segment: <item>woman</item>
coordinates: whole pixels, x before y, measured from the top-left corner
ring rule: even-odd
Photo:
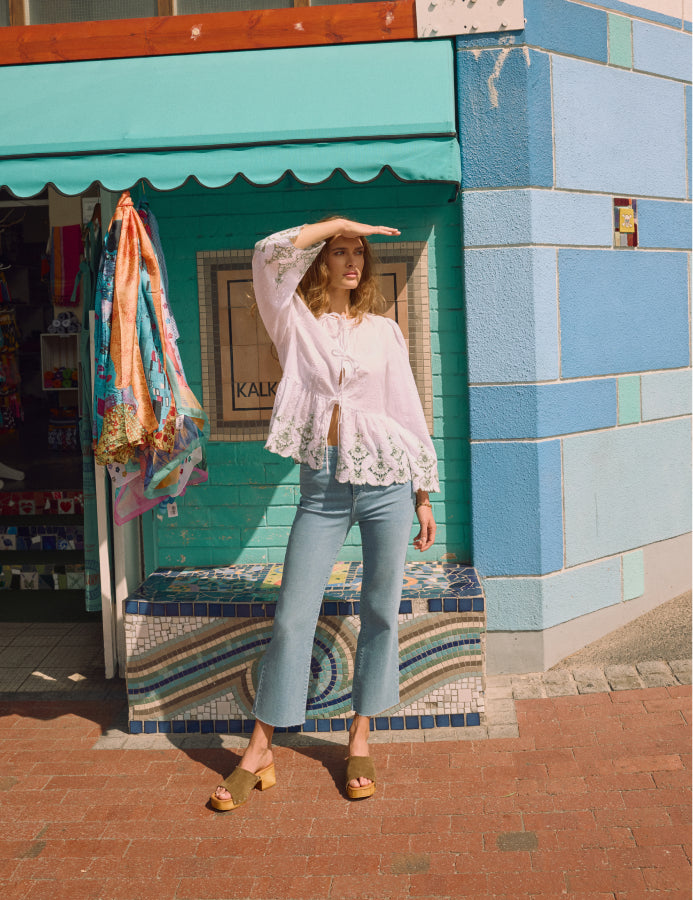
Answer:
[[[421,527],[413,545],[423,552],[433,544],[436,528],[427,492],[438,490],[437,464],[399,326],[379,313],[384,305],[375,281],[367,235],[398,236],[398,229],[335,218],[277,233],[257,243],[253,261],[253,278],[257,305],[268,332],[277,349],[283,373],[275,401],[266,448],[300,463],[301,498],[289,539],[271,641],[263,660],[253,711],[257,722],[240,764],[210,798],[214,809],[231,810],[245,802],[254,786],[264,790],[276,783],[271,745],[274,728],[304,723],[313,640],[323,595],[333,564],[352,524],[359,522],[363,552],[363,577],[360,604],[361,623],[352,682],[353,721],[350,728],[346,786],[350,800],[373,795],[376,779],[368,748],[370,717],[399,703],[398,616],[404,564],[414,509]]]

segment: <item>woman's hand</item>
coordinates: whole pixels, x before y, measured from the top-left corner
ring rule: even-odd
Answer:
[[[400,230],[391,227],[379,225],[375,226],[356,222],[343,218],[336,218],[312,224],[304,225],[293,242],[298,249],[304,249],[323,241],[327,241],[338,235],[351,238],[358,237],[365,237],[376,234],[387,236],[400,235]]]
[[[413,542],[414,547],[422,552],[430,548],[434,543],[436,531],[436,525],[433,514],[433,511],[427,500],[422,503],[417,498],[417,503],[416,514],[419,522],[420,528],[419,532]]]

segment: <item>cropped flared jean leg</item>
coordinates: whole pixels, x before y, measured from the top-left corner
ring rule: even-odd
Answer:
[[[361,626],[357,649],[353,685],[354,710],[364,715],[371,715],[397,703],[399,678],[397,629],[403,567],[413,516],[413,493],[410,483],[380,487],[339,484],[335,479],[336,452],[329,447],[326,464],[320,472],[301,466],[301,500],[290,534],[271,640],[263,658],[253,711],[256,718],[277,728],[299,725],[305,721],[313,641],[324,592],[337,556],[352,525],[358,520],[362,531],[364,571],[360,610]]]
[[[410,483],[392,485],[385,488],[362,486],[356,487],[356,511],[362,538],[363,574],[360,602],[360,626],[352,688],[353,710],[361,715],[373,716],[399,703],[399,660],[398,615],[401,598],[404,567],[414,511],[414,495]]]

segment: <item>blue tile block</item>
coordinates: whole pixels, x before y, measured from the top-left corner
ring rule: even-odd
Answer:
[[[243,733],[249,734],[253,732],[254,726],[254,720],[243,720]]]
[[[179,603],[165,603],[165,615],[169,617],[177,617],[180,613]]]
[[[265,606],[262,604],[251,604],[251,611],[252,617],[258,618],[265,617]]]
[[[638,199],[638,243],[641,248],[685,249],[691,249],[691,202],[673,202]]]
[[[158,732],[162,734],[170,734],[172,730],[171,726],[171,722],[165,721],[158,721]]]
[[[560,303],[562,374],[564,378],[684,367],[689,364],[687,262],[685,254],[670,252],[631,252],[559,250],[559,295]]]
[[[390,717],[390,726],[391,730],[404,730],[404,718],[400,716],[395,717]]]
[[[479,53],[460,44],[457,56],[458,101],[462,158],[462,188],[517,186],[553,186],[552,126],[550,70],[548,54],[519,47],[506,47]],[[499,56],[503,52],[502,66],[498,67]]]
[[[465,727],[465,714],[452,714],[450,717],[452,727]]]
[[[443,612],[457,612],[457,598],[453,597],[448,598],[444,598],[443,603]]]
[[[210,603],[208,606],[208,616],[215,618],[221,617],[222,609],[221,604],[214,604]]]
[[[250,618],[250,604],[236,604],[236,616],[243,618]]]
[[[204,617],[208,616],[207,615],[207,603],[194,603],[194,616]]]
[[[419,721],[418,716],[405,716],[405,725],[407,730],[418,729],[419,727]]]
[[[223,604],[222,609],[222,618],[231,618],[236,617],[236,604],[232,603],[227,604]]]
[[[131,734],[139,734],[143,732],[143,723],[139,721],[130,721],[129,726],[129,730]]]
[[[156,617],[162,617],[166,614],[165,609],[165,604],[161,603],[152,603],[152,610],[151,614]]]
[[[443,603],[441,598],[430,598],[428,604],[429,612],[442,612],[443,607]]]
[[[463,612],[471,611],[472,609],[473,598],[469,597],[458,598],[458,605],[457,607],[458,611]]]
[[[172,721],[173,733],[176,734],[186,733],[186,725],[185,721],[177,720]]]
[[[684,32],[643,22],[636,19],[633,23],[633,65],[635,69],[653,73],[684,81],[691,81],[691,40]]]
[[[191,734],[199,733],[201,724],[200,721],[194,720],[186,720],[186,733]]]
[[[339,613],[339,603],[331,601],[326,601],[323,605],[324,611],[324,615],[333,616],[337,616]]]
[[[450,715],[436,715],[435,720],[437,727],[450,727]]]
[[[139,613],[138,601],[134,600],[125,600],[125,614],[129,614],[136,615]]]
[[[241,733],[243,729],[242,726],[243,724],[241,720],[235,719],[237,720],[229,720],[229,733]]]
[[[295,725],[297,726],[291,726],[286,729],[287,733],[298,733],[302,730],[300,725]]]
[[[140,601],[138,605],[138,611],[139,615],[149,616],[152,615],[152,604],[146,601]]]
[[[329,719],[316,719],[317,724],[317,728],[318,732],[330,732],[330,723]]]
[[[375,717],[375,724],[376,730],[389,730],[389,721],[387,717]]]
[[[535,47],[606,63],[607,59],[607,14],[603,11],[581,6],[561,0],[524,0],[524,14],[526,21],[524,36],[527,43]]]
[[[473,611],[478,612],[483,612],[485,608],[485,601],[483,595],[482,597],[474,598],[473,601]]]
[[[193,616],[193,603],[180,603],[179,606],[180,616]]]
[[[339,614],[342,616],[348,616],[352,615],[352,602],[340,601],[338,605],[339,609]]]
[[[352,603],[353,611],[352,615],[359,615],[360,613],[360,601],[356,601]]]
[[[316,720],[312,719],[307,719],[303,726],[303,732],[311,733],[316,731]]]
[[[399,614],[412,614],[412,604],[411,600],[402,600],[400,603]]]
[[[332,731],[336,732],[345,730],[345,720],[338,718],[330,719],[331,723]]]
[[[428,728],[433,728],[435,724],[434,717],[429,715],[423,715],[420,717],[421,729]]]
[[[157,721],[144,721],[144,734],[150,734],[157,733]]]
[[[561,569],[563,564],[563,519],[561,485],[561,455],[560,440],[551,440],[535,443],[506,441],[472,444],[472,494],[476,497],[473,509],[475,566],[487,576],[500,575],[544,574]]]
[[[682,86],[676,82],[606,66],[600,66],[566,57],[555,56],[552,63],[556,176],[556,188],[623,195],[678,198],[686,196],[685,157],[685,124],[683,114]],[[637,122],[638,126],[629,133],[626,165],[621,128],[616,123]]]
[[[466,726],[476,726],[480,725],[480,713],[466,713]]]
[[[207,734],[214,733],[214,722],[210,720],[203,720],[200,724],[200,729],[202,734]]]
[[[473,440],[541,438],[616,426],[617,407],[615,379],[535,385],[495,385],[470,387],[470,435]]]
[[[279,726],[274,729],[275,733],[286,733],[288,728]]]
[[[229,734],[229,720],[215,720],[214,725],[214,729],[215,733],[224,734]]]

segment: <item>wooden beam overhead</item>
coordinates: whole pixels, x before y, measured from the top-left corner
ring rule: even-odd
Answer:
[[[101,21],[0,28],[0,66],[40,63],[216,52],[416,39],[415,0],[386,0],[375,2],[204,14]],[[160,1],[159,10],[166,5]]]

